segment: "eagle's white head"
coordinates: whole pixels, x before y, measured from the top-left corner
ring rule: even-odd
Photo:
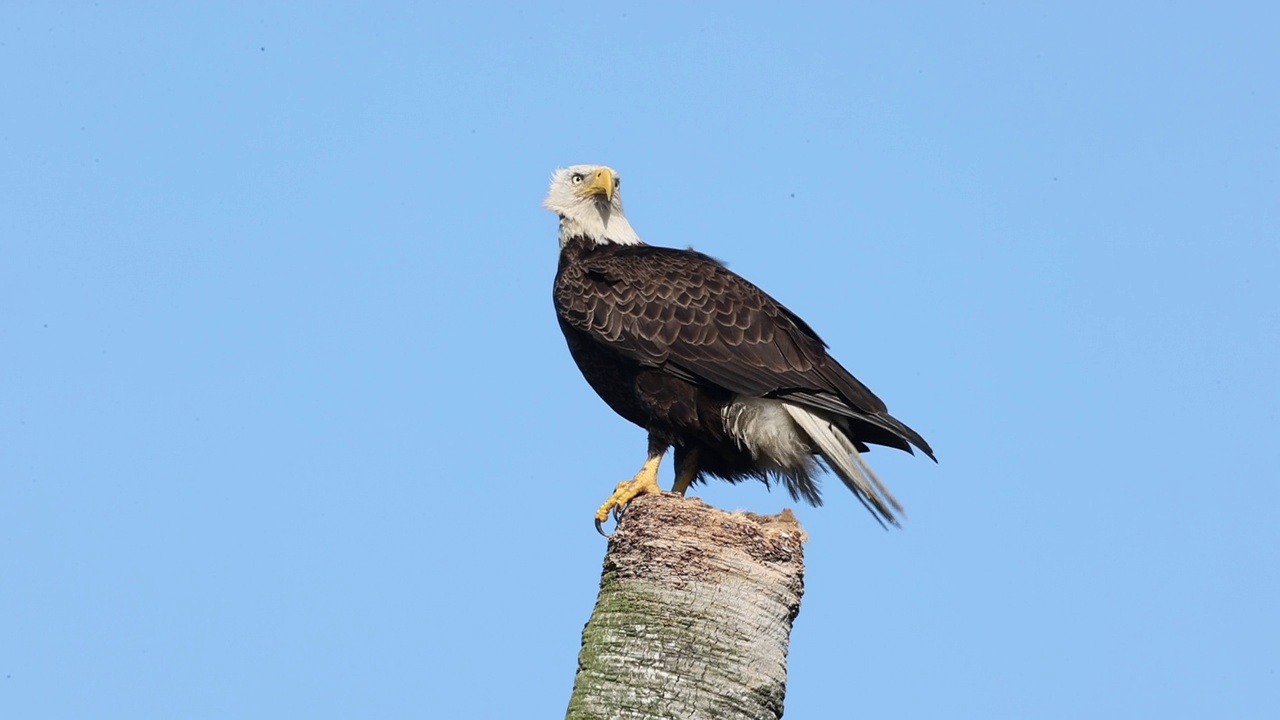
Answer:
[[[609,167],[600,165],[576,165],[556,170],[553,174],[549,191],[544,203],[545,208],[560,216],[560,242],[562,247],[572,237],[581,237],[596,243],[641,244],[641,240],[632,228],[624,214],[620,189],[620,179],[617,173]]]

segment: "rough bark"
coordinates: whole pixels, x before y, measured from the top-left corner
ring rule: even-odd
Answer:
[[[777,720],[783,713],[789,633],[800,606],[803,589],[803,533],[789,509],[774,517],[718,510],[695,499],[665,495],[642,496],[630,504],[608,545],[597,604],[585,628],[573,692],[566,717],[570,720],[636,718]]]

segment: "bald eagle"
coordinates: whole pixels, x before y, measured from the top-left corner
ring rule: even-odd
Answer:
[[[877,520],[895,525],[902,507],[860,456],[870,443],[913,452],[913,446],[937,461],[930,447],[919,434],[889,414],[884,403],[827,353],[827,345],[804,320],[753,284],[709,256],[693,251],[644,244],[624,214],[618,174],[607,166],[581,165],[555,170],[544,206],[559,216],[560,253],[553,294],[558,320],[571,354],[588,383],[615,412],[648,432],[648,458],[632,480],[622,482],[596,513],[596,527],[640,494],[661,492],[656,478],[661,457],[673,446],[676,477],[673,491],[680,494],[710,476],[736,483],[746,478],[781,482],[793,497],[820,506],[819,461],[836,474]]]

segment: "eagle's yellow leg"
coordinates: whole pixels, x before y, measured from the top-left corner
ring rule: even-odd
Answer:
[[[636,497],[643,494],[662,494],[657,479],[658,469],[666,447],[651,441],[648,457],[641,469],[632,480],[620,482],[613,493],[600,507],[595,515],[597,530],[606,519],[611,511],[619,510]]]
[[[692,451],[688,459],[678,473],[673,486],[672,491],[677,494],[684,496],[691,484],[698,474],[698,466],[699,450],[696,446]]]

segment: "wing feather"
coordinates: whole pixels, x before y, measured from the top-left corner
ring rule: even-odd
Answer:
[[[804,321],[759,288],[711,258],[692,251],[646,246],[617,246],[581,259],[585,270],[571,291],[577,296],[558,303],[562,320],[629,358],[698,383],[714,385],[744,396],[782,398],[853,419],[856,439],[911,451],[912,444],[933,458],[932,451],[922,437],[887,413],[885,404],[826,352],[826,344]]]

